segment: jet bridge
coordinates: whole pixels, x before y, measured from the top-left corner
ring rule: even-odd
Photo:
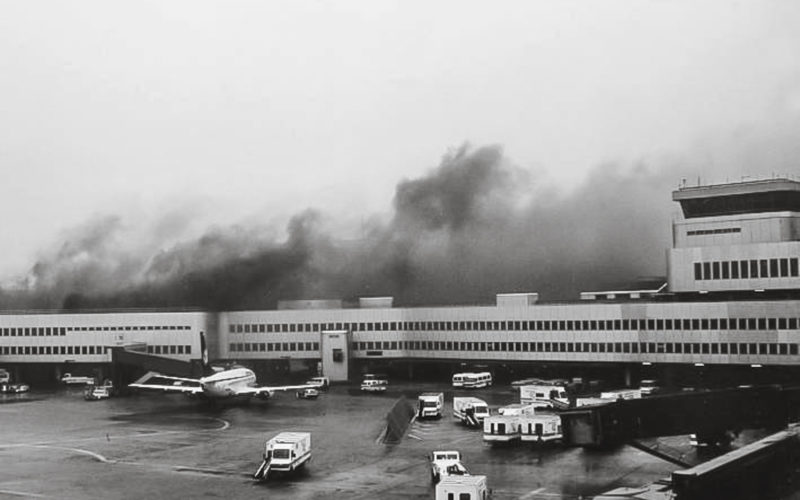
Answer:
[[[564,438],[565,443],[587,447],[609,447],[623,444],[641,438],[687,434],[697,434],[700,441],[713,442],[724,439],[726,434],[748,428],[778,431],[797,418],[800,407],[800,388],[783,388],[779,386],[762,386],[653,396],[565,410],[561,414]]]

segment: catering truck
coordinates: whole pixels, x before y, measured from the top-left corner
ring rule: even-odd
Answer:
[[[463,500],[487,500],[489,497],[489,491],[487,485],[486,476],[480,475],[452,475],[443,478],[436,486],[435,491],[435,500],[450,500],[454,499]]]
[[[291,473],[305,466],[311,457],[311,434],[307,432],[282,432],[266,441],[265,450],[262,463],[254,475],[254,479],[262,481],[267,480],[269,475],[274,472],[285,473]]]
[[[480,427],[483,423],[484,419],[490,416],[490,412],[487,403],[479,398],[471,397],[453,397],[453,415],[455,419],[470,427]]]
[[[545,443],[563,439],[561,419],[559,415],[551,413],[540,413],[535,415],[525,415],[520,417],[520,439],[524,442]]]
[[[489,444],[504,443],[511,443],[520,440],[520,415],[498,415],[485,418],[483,426],[483,440]]]
[[[418,407],[417,416],[420,418],[441,418],[444,402],[444,396],[442,392],[436,393],[429,392],[427,393],[423,393],[418,396]]]

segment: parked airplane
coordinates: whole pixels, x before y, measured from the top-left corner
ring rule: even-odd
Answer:
[[[275,391],[284,391],[318,387],[310,384],[282,386],[257,386],[255,373],[248,368],[238,367],[231,369],[223,370],[208,376],[197,379],[169,376],[153,372],[149,372],[134,383],[128,385],[132,388],[165,392],[182,393],[187,395],[203,397],[210,400],[226,399],[236,397],[247,397],[258,396],[266,399],[271,397]],[[146,382],[152,379],[171,381],[171,384],[158,383],[152,384]]]
[[[270,398],[275,391],[284,391],[311,388],[319,388],[321,384],[311,384],[280,386],[257,386],[256,377],[252,370],[242,367],[228,368],[230,369],[212,368],[209,364],[205,338],[201,332],[200,339],[203,366],[206,373],[214,372],[198,379],[170,376],[151,371],[127,386],[136,389],[162,392],[182,393],[192,397],[198,397],[210,400],[220,400],[241,397],[248,398],[254,396],[258,396],[264,399]],[[157,383],[148,383],[153,379]]]

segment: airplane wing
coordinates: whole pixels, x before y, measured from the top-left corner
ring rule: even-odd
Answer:
[[[128,387],[144,390],[149,390],[163,392],[168,392],[188,394],[199,394],[203,392],[198,379],[175,377],[163,375],[156,372],[149,372],[133,383],[129,384]],[[162,383],[148,383],[152,380]],[[162,382],[171,382],[171,384]]]
[[[319,388],[319,385],[300,384],[302,385],[276,386],[265,386],[244,388],[237,390],[237,395],[250,395],[271,397],[275,391],[283,391],[298,390],[310,388]]]

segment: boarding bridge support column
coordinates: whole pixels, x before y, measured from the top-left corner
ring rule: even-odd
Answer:
[[[350,341],[351,335],[349,331],[345,330],[326,330],[321,332],[320,353],[322,368],[322,375],[327,377],[333,382],[349,381],[349,375],[351,362]]]

